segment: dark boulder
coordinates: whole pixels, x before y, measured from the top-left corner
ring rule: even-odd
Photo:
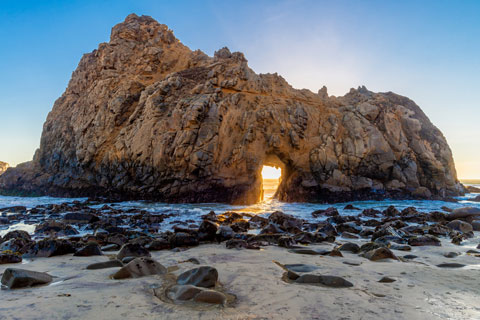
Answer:
[[[439,239],[432,235],[427,235],[423,236],[413,237],[408,240],[408,244],[411,246],[441,246],[441,243]]]
[[[117,255],[117,260],[121,260],[126,257],[150,257],[151,255],[149,251],[141,245],[139,244],[128,243],[123,246],[122,247]]]
[[[346,288],[353,287],[353,284],[343,278],[337,276],[321,275],[305,274],[299,276],[295,281],[296,283],[309,284],[316,284],[328,287],[335,288]]]
[[[99,217],[93,214],[85,212],[67,212],[63,217],[63,222],[68,224],[81,223],[92,223],[100,220]]]
[[[94,243],[88,243],[83,247],[77,250],[74,254],[74,256],[84,256],[82,257],[90,256],[103,255],[103,254],[100,247],[97,243],[93,242]]]
[[[341,245],[337,248],[340,251],[346,251],[354,253],[358,253],[360,251],[360,247],[357,244],[349,242]]]
[[[77,235],[78,231],[71,226],[62,222],[54,221],[55,220],[50,220],[42,223],[38,225],[35,229],[35,233],[38,234],[46,234],[60,236],[64,236]]]
[[[86,269],[91,270],[103,269],[110,268],[119,267],[123,267],[123,263],[121,261],[117,260],[111,260],[103,262],[95,263],[94,263],[87,266]]]
[[[158,262],[149,257],[137,257],[124,266],[114,274],[112,276],[113,280],[114,279],[139,278],[140,277],[152,275],[163,274],[167,273],[167,269],[162,265]]]
[[[24,255],[26,257],[48,257],[64,255],[74,253],[76,249],[70,240],[62,239],[43,239],[33,244]]]
[[[201,224],[198,230],[198,237],[200,241],[211,241],[215,240],[218,229],[218,227],[217,223],[208,220],[204,220]]]
[[[284,231],[292,233],[297,233],[301,228],[304,222],[300,219],[298,219],[291,215],[289,215],[279,211],[275,211],[269,216],[268,221],[278,226],[278,227]]]
[[[163,238],[154,238],[150,243],[145,246],[145,248],[151,251],[156,251],[169,249],[171,248],[171,244],[170,243],[167,239]]]
[[[317,210],[311,213],[314,218],[320,217],[324,217],[339,216],[339,213],[337,209],[333,207],[331,207],[324,210]]]
[[[457,219],[448,223],[446,226],[451,229],[457,231],[464,233],[467,233],[473,231],[473,229],[472,225],[468,223],[458,219]]]
[[[184,285],[190,284],[199,287],[203,287],[207,288],[214,287],[218,279],[218,272],[215,268],[208,266],[204,266],[189,270],[179,275],[177,279],[177,284]]]
[[[381,247],[383,248],[374,249],[369,251],[362,255],[366,258],[372,261],[377,261],[386,259],[399,260],[396,256],[390,249]]]
[[[196,246],[200,243],[197,237],[191,234],[183,232],[177,232],[179,233],[174,233],[170,238],[170,243],[172,247],[181,247]]]
[[[4,272],[1,281],[2,284],[10,289],[22,288],[50,283],[53,278],[48,274],[43,272],[39,272],[21,269],[13,268],[7,268]]]
[[[4,253],[0,253],[0,264],[5,264],[18,263],[22,262],[22,257],[18,255],[10,253],[8,253],[2,252]]]

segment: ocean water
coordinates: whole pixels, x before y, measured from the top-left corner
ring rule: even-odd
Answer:
[[[266,216],[277,210],[311,221],[316,221],[323,218],[313,218],[311,214],[313,211],[335,206],[341,215],[352,215],[359,214],[363,209],[372,208],[383,210],[392,205],[401,210],[408,207],[414,207],[421,212],[442,211],[441,207],[445,206],[453,209],[468,206],[480,208],[480,202],[469,201],[478,194],[470,193],[458,198],[459,203],[425,200],[399,200],[365,201],[331,204],[299,203],[285,203],[272,198],[275,190],[271,185],[266,185],[264,201],[253,205],[233,205],[214,203],[190,204],[173,204],[144,201],[128,201],[108,204],[114,208],[145,210],[152,213],[174,214],[173,218],[166,218],[161,227],[164,230],[168,230],[176,223],[180,221],[188,223],[197,223],[201,221],[201,216],[213,210],[217,215],[227,211],[244,212]],[[0,196],[0,208],[15,206],[23,206],[30,208],[40,205],[70,202],[76,200],[83,201],[87,198],[64,198],[42,197],[20,197]],[[11,230],[20,229],[33,233],[35,226],[26,221],[21,221],[14,225],[0,227],[0,236]],[[343,210],[346,204],[351,204],[361,210]],[[472,186],[480,187],[480,181],[469,181]],[[91,207],[100,208],[105,204],[101,204]]]

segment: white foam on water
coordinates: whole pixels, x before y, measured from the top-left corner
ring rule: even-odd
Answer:
[[[414,207],[421,212],[443,211],[441,207],[447,207],[453,209],[468,206],[480,208],[480,203],[469,200],[479,195],[474,192],[458,198],[459,203],[442,201],[424,200],[394,200],[372,201],[357,201],[345,203],[329,204],[305,203],[289,203],[281,202],[275,199],[269,199],[253,205],[232,205],[217,203],[173,204],[145,201],[129,201],[107,204],[114,208],[125,210],[133,209],[146,211],[153,214],[173,214],[173,216],[165,219],[161,225],[161,230],[168,230],[173,226],[172,222],[179,221],[188,224],[192,221],[196,223],[201,223],[201,216],[213,211],[218,214],[228,211],[235,211],[266,216],[275,211],[281,211],[309,221],[318,221],[325,218],[313,218],[311,214],[313,211],[333,207],[337,209],[341,215],[356,215],[361,213],[363,209],[373,208],[381,211],[386,209],[390,206],[395,206],[399,211],[409,207]],[[59,204],[76,200],[81,201],[88,200],[84,198],[23,197],[16,197],[0,196],[0,208],[12,206],[24,206],[28,208],[32,208],[38,205]],[[0,236],[11,230],[24,230],[32,234],[35,226],[22,223],[9,226],[8,230],[0,230]],[[343,210],[348,203],[361,210]],[[98,209],[106,205],[102,203],[91,207]],[[89,230],[78,230],[83,233]],[[474,186],[480,187],[476,183]]]

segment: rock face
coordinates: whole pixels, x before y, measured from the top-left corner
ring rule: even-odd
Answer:
[[[1,175],[9,168],[9,164],[4,162],[0,161],[0,175]]]
[[[55,103],[44,125],[40,146],[32,161],[20,165],[0,177],[0,190],[4,193],[44,194],[62,196],[83,196],[100,195],[123,198],[138,198],[175,202],[208,202],[253,203],[260,199],[262,187],[261,170],[263,165],[274,165],[282,168],[282,179],[276,196],[283,201],[343,201],[361,199],[447,197],[463,193],[464,187],[458,182],[450,148],[442,134],[412,100],[393,93],[374,93],[361,86],[342,97],[328,96],[325,87],[316,94],[310,91],[294,89],[278,74],[257,74],[249,68],[243,54],[222,48],[211,58],[199,50],[192,51],[181,43],[168,28],[149,17],[132,15],[112,29],[110,42],[100,44],[97,50],[83,56],[64,93]]]

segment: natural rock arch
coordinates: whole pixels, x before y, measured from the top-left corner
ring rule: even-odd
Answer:
[[[97,50],[83,56],[65,92],[55,103],[45,123],[40,146],[32,161],[9,170],[0,177],[0,190],[4,193],[43,194],[67,196],[96,195],[175,202],[208,202],[253,203],[258,201],[261,188],[259,177],[262,164],[269,163],[284,166],[285,174],[276,196],[283,201],[339,201],[369,199],[417,197],[443,197],[457,195],[464,191],[457,179],[451,151],[444,137],[412,100],[392,93],[374,93],[361,86],[342,97],[329,96],[325,87],[316,94],[308,90],[295,90],[278,74],[256,74],[249,67],[243,54],[223,48],[210,57],[199,51],[192,51],[178,41],[170,30],[149,17],[131,15],[112,29],[110,42],[100,44]]]

